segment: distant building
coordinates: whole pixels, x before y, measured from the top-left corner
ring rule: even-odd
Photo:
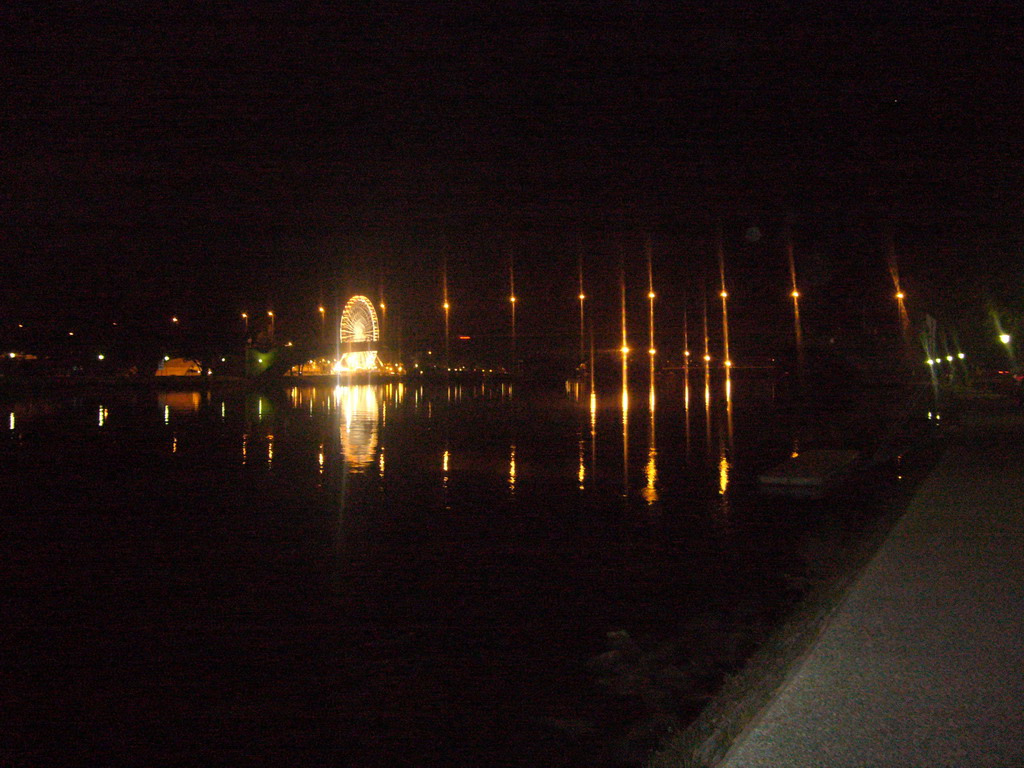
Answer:
[[[199,376],[203,372],[200,363],[194,360],[182,358],[169,358],[161,361],[155,374],[157,376]]]

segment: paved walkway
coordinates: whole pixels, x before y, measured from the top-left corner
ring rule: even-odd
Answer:
[[[1006,403],[976,402],[968,407],[950,448],[919,489],[907,511],[836,610],[817,641],[764,712],[737,739],[721,764],[730,768],[785,768],[789,766],[935,768],[946,766],[1024,766],[1024,411]]]

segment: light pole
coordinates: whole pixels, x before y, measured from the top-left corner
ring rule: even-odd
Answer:
[[[624,271],[624,265],[620,265],[620,310],[621,332],[621,345],[620,349],[622,368],[622,401],[624,430],[627,417],[628,407],[628,357],[630,350],[628,345],[626,291]],[[624,446],[626,441],[624,437]]]
[[[442,278],[443,282],[442,286],[443,292],[443,302],[442,306],[444,314],[445,352],[445,363],[446,373],[450,371],[450,306],[448,292],[447,253],[444,254],[443,261]]]
[[[1005,347],[1010,361],[1012,365],[1015,365],[1015,356],[1014,349],[1012,345],[1013,338],[1009,333],[1002,332],[999,336],[999,340]]]
[[[515,372],[516,360],[516,303],[517,299],[515,295],[510,295],[511,320],[512,344],[512,363],[513,373]]]
[[[584,364],[585,355],[584,344],[584,324],[585,320],[584,307],[585,296],[583,278],[583,256],[581,251],[578,261],[578,275],[579,291],[578,295],[579,305],[579,361],[580,365]]]
[[[446,299],[443,304],[445,328],[445,368],[450,370],[450,363],[449,359],[450,351],[450,338],[449,331],[450,325],[449,321],[450,305]]]
[[[721,290],[719,294],[721,299],[722,305],[723,345],[723,365],[727,368],[731,365],[731,361],[729,349],[729,338],[728,325],[727,302],[728,294],[726,289],[724,265],[724,252],[721,229],[719,229],[717,240],[717,252]]]
[[[802,358],[802,330],[799,311],[799,305],[800,293],[798,289],[795,262],[793,242],[791,233],[787,230],[786,248],[787,260],[790,274],[791,288],[790,296],[793,302],[794,325],[795,341],[797,350],[798,358]]]
[[[275,315],[273,311],[268,310],[267,315],[269,319],[269,340],[272,345],[274,343],[275,327]]]
[[[511,372],[514,377],[516,373],[517,354],[516,343],[516,300],[514,284],[514,258],[510,253],[509,266],[509,276],[510,294],[509,299],[510,303],[511,325]]]
[[[656,352],[655,344],[654,319],[654,302],[656,294],[653,289],[652,251],[649,239],[646,245],[646,249],[648,280],[649,322],[649,346],[648,350],[649,356],[650,382],[653,389],[654,375],[654,363]]]

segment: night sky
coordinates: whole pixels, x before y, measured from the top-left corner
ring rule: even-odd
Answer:
[[[99,9],[87,4],[58,16],[7,8],[0,19],[8,33],[2,92],[2,288],[0,322],[81,322],[83,317],[163,319],[176,312],[197,325],[237,323],[238,312],[274,307],[295,330],[315,321],[311,307],[383,285],[410,336],[436,320],[441,254],[448,256],[459,322],[481,334],[504,316],[502,270],[515,258],[519,294],[568,326],[572,321],[576,258],[583,252],[596,298],[613,308],[619,264],[625,262],[631,290],[640,291],[644,240],[652,242],[656,275],[667,297],[691,294],[712,257],[714,233],[720,227],[737,300],[785,305],[784,227],[792,227],[800,274],[811,287],[843,292],[857,279],[886,291],[886,243],[894,243],[906,281],[925,304],[947,296],[969,274],[985,283],[969,290],[973,301],[1000,287],[993,274],[1020,275],[1024,48],[1018,20],[988,5],[951,15],[917,3],[796,5],[768,13],[740,3],[501,4],[222,3],[195,14],[171,2]],[[524,323],[540,324],[541,311],[524,312]]]

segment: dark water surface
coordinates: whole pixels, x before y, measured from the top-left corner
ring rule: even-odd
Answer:
[[[775,407],[768,383],[738,378],[726,403],[723,383],[715,383],[706,408],[702,379],[687,399],[680,378],[666,378],[652,395],[644,378],[623,412],[622,391],[590,394],[585,388],[534,390],[507,385],[290,387],[262,392],[229,391],[64,393],[3,402],[2,452],[4,620],[3,762],[28,765],[63,763],[417,765],[582,765],[631,759],[611,744],[654,715],[684,718],[698,710],[708,691],[794,598],[805,568],[801,545],[820,519],[820,508],[764,502],[751,485],[756,469],[790,454],[801,428]],[[639,681],[604,676],[586,661],[609,649],[609,631],[650,650],[671,639],[677,676],[670,699]]]

